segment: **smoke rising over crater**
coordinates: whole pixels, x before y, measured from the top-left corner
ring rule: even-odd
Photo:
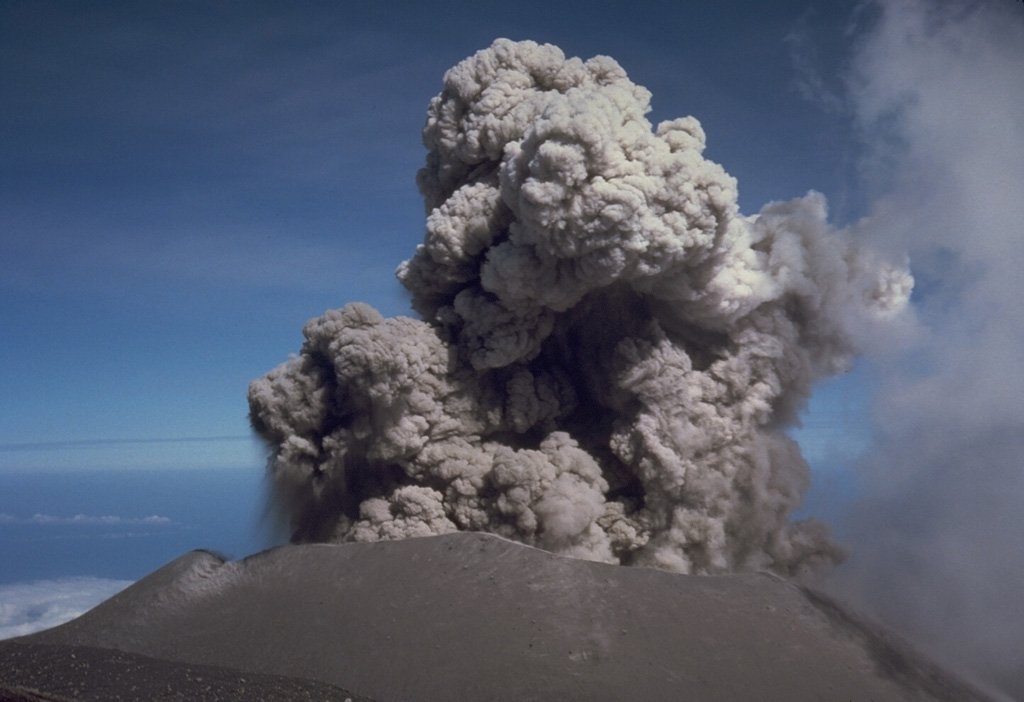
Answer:
[[[500,40],[447,72],[442,93],[432,100],[423,134],[428,158],[417,179],[427,209],[425,240],[397,272],[421,318],[384,318],[366,304],[354,303],[306,323],[301,352],[249,386],[250,415],[254,428],[270,445],[275,492],[290,520],[295,541],[370,541],[467,530],[492,532],[562,554],[616,563],[652,565],[688,574],[768,568],[790,576],[842,558],[822,523],[790,520],[808,484],[808,469],[795,442],[783,434],[805,404],[813,383],[843,370],[902,314],[913,283],[908,272],[873,255],[828,226],[824,198],[816,193],[745,216],[738,211],[736,181],[702,155],[706,134],[692,116],[652,125],[645,117],[651,96],[609,58],[567,59],[556,46]]]

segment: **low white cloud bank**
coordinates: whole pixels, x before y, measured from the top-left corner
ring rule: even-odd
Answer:
[[[863,494],[849,516],[851,559],[834,574],[833,585],[938,657],[967,666],[1024,699],[1024,544],[1021,527],[1024,510],[1024,278],[1019,271],[1024,254],[1024,4],[1007,0],[948,3],[896,0],[868,3],[871,25],[856,44],[848,96],[868,151],[864,173],[876,200],[869,216],[857,226],[858,236],[892,252],[908,252],[916,285],[914,299],[920,325],[918,341],[910,352],[875,366],[881,379],[875,412],[879,442],[862,461]]]
[[[107,579],[91,577],[75,577],[63,579],[0,585],[0,640],[26,635],[61,624],[77,617],[131,585],[132,581]]]
[[[148,525],[161,526],[174,524],[172,520],[166,517],[155,515],[144,517],[126,517],[111,515],[95,515],[77,514],[73,516],[58,516],[38,513],[28,517],[20,517],[0,512],[0,525],[7,524],[53,525],[70,526],[133,526]]]

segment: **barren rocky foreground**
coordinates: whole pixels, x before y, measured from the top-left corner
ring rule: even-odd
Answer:
[[[491,535],[462,533],[445,536],[368,544],[285,546],[232,563],[202,550],[180,557],[78,619],[54,629],[0,643],[0,700],[42,699],[375,700],[382,702],[470,700],[707,700],[874,700],[985,700],[990,698],[925,660],[888,634],[845,611],[832,600],[771,575],[682,576],[650,569],[621,567],[564,558]]]

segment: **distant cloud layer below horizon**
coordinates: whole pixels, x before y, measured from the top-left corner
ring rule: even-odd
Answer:
[[[133,581],[88,577],[73,577],[71,578],[0,585],[0,640],[26,635],[56,626],[77,617],[131,585]]]
[[[169,526],[173,524],[172,520],[164,516],[152,515],[145,517],[126,517],[111,515],[94,515],[78,514],[71,516],[59,516],[37,513],[29,517],[19,517],[5,513],[0,513],[0,525],[7,524],[56,525],[66,526],[70,525],[95,526],[126,526],[149,525]]]

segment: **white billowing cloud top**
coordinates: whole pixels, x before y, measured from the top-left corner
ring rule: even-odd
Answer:
[[[821,523],[789,520],[808,484],[808,470],[796,444],[783,433],[806,402],[812,384],[841,370],[903,317],[913,282],[905,268],[887,263],[828,227],[824,197],[815,193],[744,216],[738,212],[736,181],[704,156],[705,132],[692,116],[652,125],[645,119],[651,97],[610,58],[568,59],[555,46],[501,40],[447,71],[442,92],[431,102],[423,135],[429,154],[417,179],[428,211],[424,243],[397,271],[422,319],[386,318],[359,302],[307,322],[302,352],[249,386],[252,425],[270,443],[276,490],[298,540],[371,541],[467,530],[489,531],[562,554],[615,563],[651,565],[689,574],[766,568],[791,576],[835,561],[843,555]]]

